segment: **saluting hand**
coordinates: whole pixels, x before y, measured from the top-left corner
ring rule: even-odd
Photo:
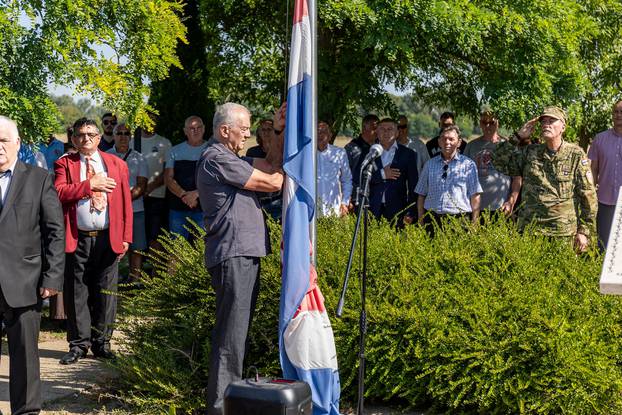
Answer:
[[[539,119],[539,116],[538,116],[526,122],[517,133],[517,134],[521,140],[525,140],[529,138],[533,132],[535,126]]]

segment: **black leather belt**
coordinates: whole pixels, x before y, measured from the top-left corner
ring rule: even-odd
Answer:
[[[89,237],[96,237],[108,232],[108,229],[104,229],[102,230],[94,230],[90,231],[78,230],[79,235]]]

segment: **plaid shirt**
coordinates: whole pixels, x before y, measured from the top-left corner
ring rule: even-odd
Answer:
[[[429,160],[424,167],[415,190],[417,194],[425,196],[424,208],[440,214],[458,214],[472,211],[470,202],[470,198],[475,194],[482,193],[482,189],[478,179],[477,167],[473,161],[467,157],[457,153],[451,161],[445,162],[440,154]]]

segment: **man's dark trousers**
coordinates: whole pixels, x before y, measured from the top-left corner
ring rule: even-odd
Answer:
[[[229,383],[242,379],[243,363],[247,345],[247,335],[255,308],[259,287],[260,258],[254,257],[232,257],[208,269],[216,296],[216,322],[212,337],[212,347],[211,352],[207,395],[208,411],[209,415],[221,415],[223,411],[223,400],[224,392]]]
[[[67,339],[70,345],[70,349],[79,348],[86,353],[90,347],[96,352],[109,348],[109,342],[112,335],[114,321],[116,314],[116,295],[104,291],[116,292],[118,279],[118,267],[117,254],[111,250],[108,231],[99,231],[98,236],[91,236],[87,233],[80,231],[76,251],[67,255],[66,260],[64,301],[67,315]]]
[[[13,308],[8,305],[3,293],[0,293],[0,312],[5,325],[8,340],[10,369],[9,377],[10,385],[11,413],[17,415],[38,414],[41,407],[41,384],[39,376],[39,363],[38,342],[40,322],[40,304],[17,308]],[[25,373],[22,368],[26,368]]]

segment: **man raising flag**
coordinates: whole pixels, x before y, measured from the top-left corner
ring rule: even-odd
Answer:
[[[317,284],[317,274],[311,262],[311,231],[315,218],[315,122],[313,115],[313,106],[315,102],[313,83],[312,40],[315,30],[310,18],[309,10],[315,10],[315,0],[296,0],[293,23],[289,72],[283,168],[287,176],[283,192],[283,223],[282,288],[280,303],[279,334],[280,357],[284,378],[306,381],[311,386],[314,415],[338,415],[340,388],[336,352],[332,330],[324,304],[324,300]]]

